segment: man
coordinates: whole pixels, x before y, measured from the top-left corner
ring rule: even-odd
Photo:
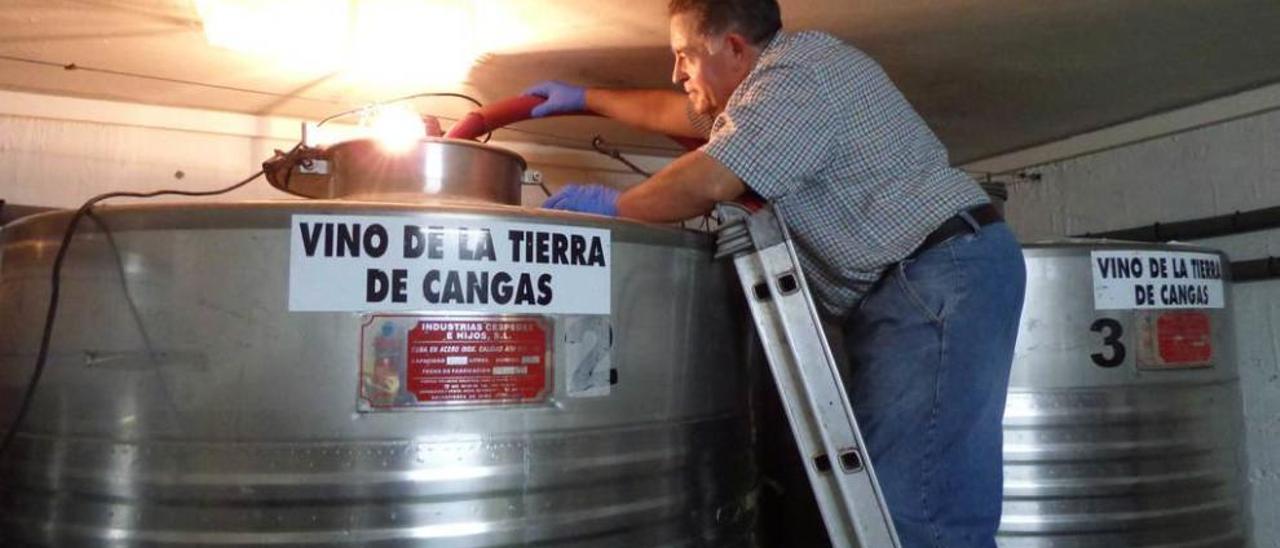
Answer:
[[[663,222],[691,218],[751,191],[780,205],[812,287],[825,311],[842,322],[850,364],[849,393],[900,537],[907,547],[993,547],[1001,509],[1002,471],[1001,422],[1025,279],[1021,248],[977,184],[950,165],[943,146],[874,61],[826,33],[782,31],[777,0],[670,0],[670,41],[676,59],[672,77],[686,92],[587,89],[557,82],[538,84],[526,93],[546,97],[534,116],[587,109],[637,126],[671,135],[709,138],[707,144],[678,158],[644,182],[623,192],[599,185],[569,186],[548,200],[547,207]]]

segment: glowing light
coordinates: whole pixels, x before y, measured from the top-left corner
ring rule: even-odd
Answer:
[[[330,70],[340,61],[346,48],[347,22],[350,17],[348,0],[195,0],[197,11],[202,21],[206,40],[212,45],[244,53],[271,57],[282,64],[289,65],[302,70]]]
[[[478,56],[474,37],[476,26],[472,2],[457,0],[365,0],[360,2],[353,27],[354,38],[352,45],[348,76],[359,80],[383,85],[412,84],[431,86],[457,84],[464,79]]]
[[[308,71],[341,71],[346,79],[378,85],[444,86],[461,83],[479,56],[477,11],[493,12],[491,7],[478,8],[474,0],[195,0],[207,41],[212,45],[267,58],[294,69]]]
[[[401,104],[392,104],[371,108],[369,112],[362,116],[362,125],[368,128],[369,135],[378,140],[383,147],[392,152],[403,152],[408,150],[425,137],[426,133],[425,125],[419,114],[411,108]]]

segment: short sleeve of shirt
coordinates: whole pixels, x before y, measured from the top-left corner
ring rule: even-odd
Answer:
[[[805,180],[810,179],[822,171],[835,145],[835,117],[825,92],[816,76],[810,70],[793,65],[776,65],[752,74],[733,95],[713,126],[709,141],[701,150],[728,168],[753,190],[767,199],[778,199],[788,194]]]

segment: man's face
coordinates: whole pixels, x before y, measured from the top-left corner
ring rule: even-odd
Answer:
[[[696,19],[692,14],[682,13],[670,17],[670,37],[672,50],[675,57],[672,82],[682,86],[697,113],[705,115],[718,115],[723,109],[725,103],[750,69],[750,64],[745,65],[741,47],[735,48],[726,35],[707,36],[698,32]]]

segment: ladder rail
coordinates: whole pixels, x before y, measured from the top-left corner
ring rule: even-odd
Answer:
[[[847,396],[796,253],[775,205],[772,210],[767,208],[742,221],[741,225],[721,228],[719,256],[732,256],[792,430],[832,543],[836,546],[896,547],[900,545]]]
[[[860,450],[868,480],[868,486],[883,523],[884,529],[874,528],[868,534],[885,533],[884,544],[896,548],[900,545],[883,492],[877,478],[850,400],[829,342],[822,328],[822,322],[802,268],[798,254],[792,242],[781,207],[775,204],[772,208],[776,222],[785,239],[787,252],[799,283],[800,290],[796,298],[803,299],[809,324],[814,328],[805,332],[814,334],[825,363],[826,384],[807,383],[807,385],[830,386],[839,402],[838,409],[829,407],[831,413],[843,410],[843,419],[831,418],[835,424],[847,425],[856,448]],[[828,446],[829,454],[838,454],[844,448]],[[822,375],[824,371],[816,371],[816,375]]]

